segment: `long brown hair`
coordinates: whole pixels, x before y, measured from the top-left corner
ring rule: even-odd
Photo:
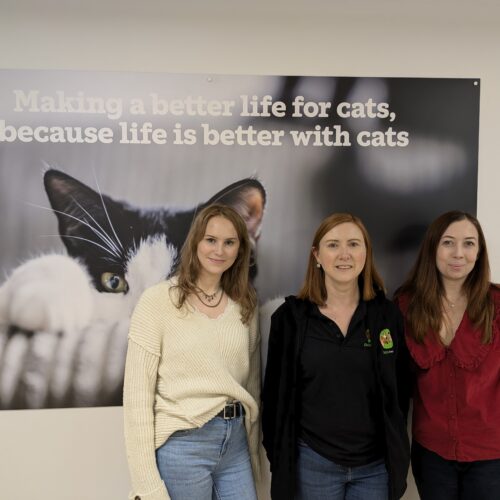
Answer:
[[[176,273],[177,279],[178,300],[176,306],[181,309],[189,295],[195,292],[197,288],[196,284],[200,271],[200,263],[196,253],[198,245],[205,235],[207,225],[210,219],[217,216],[223,217],[232,223],[236,231],[239,242],[238,254],[233,265],[222,274],[221,281],[221,286],[223,290],[231,299],[239,304],[241,309],[241,316],[243,323],[248,324],[257,304],[257,299],[255,289],[249,281],[249,272],[251,245],[246,225],[243,219],[233,208],[219,204],[213,204],[206,207],[199,212],[193,222],[181,251],[180,262]]]
[[[441,215],[430,224],[426,232],[416,261],[405,282],[396,292],[396,297],[403,294],[408,295],[410,300],[406,316],[406,320],[410,328],[409,334],[418,342],[422,342],[426,335],[430,332],[438,333],[442,327],[444,315],[443,303],[444,289],[441,277],[436,265],[436,256],[439,243],[447,228],[453,223],[465,220],[469,221],[476,229],[478,234],[478,255],[474,267],[467,277],[462,286],[467,299],[467,312],[470,319],[475,326],[483,331],[482,342],[489,343],[492,339],[493,302],[489,292],[490,286],[490,270],[485,238],[481,227],[477,219],[472,214],[456,210],[447,212]]]
[[[363,236],[366,249],[366,261],[363,270],[361,274],[363,283],[362,298],[365,300],[370,300],[374,298],[377,290],[384,290],[383,282],[375,267],[371,241],[368,233],[362,221],[356,216],[349,213],[336,213],[329,216],[322,221],[314,236],[308,262],[305,280],[299,293],[297,298],[306,299],[320,306],[324,306],[327,298],[327,293],[325,282],[324,269],[316,267],[317,262],[312,250],[318,249],[321,239],[332,229],[340,224],[349,223],[353,223],[359,228]]]

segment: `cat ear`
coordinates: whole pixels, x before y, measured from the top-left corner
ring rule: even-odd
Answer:
[[[81,234],[89,231],[89,225],[93,226],[107,224],[98,214],[103,212],[105,206],[105,213],[113,210],[115,203],[111,198],[100,194],[72,177],[58,170],[50,169],[44,173],[44,185],[52,208],[58,220],[60,235],[70,254],[74,255],[79,244],[77,239]]]
[[[242,217],[245,220],[251,240],[255,243],[258,239],[260,235],[261,224],[263,218],[266,200],[266,194],[262,185],[257,179],[251,178],[247,178],[234,183],[228,186],[212,197],[204,206],[216,203],[220,203],[231,207],[237,211]]]

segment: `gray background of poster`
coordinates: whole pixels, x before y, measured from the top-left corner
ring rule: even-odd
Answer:
[[[6,142],[0,144],[0,233],[9,235],[0,242],[0,273],[7,274],[19,263],[34,255],[62,248],[57,233],[56,219],[53,215],[32,205],[48,206],[42,183],[42,171],[48,166],[61,169],[94,188],[97,182],[103,193],[139,206],[190,207],[208,198],[227,185],[244,177],[257,175],[266,188],[268,199],[259,248],[257,285],[261,301],[296,292],[302,281],[312,235],[320,220],[332,212],[349,211],[361,216],[372,235],[377,263],[390,291],[401,283],[413,259],[423,228],[438,214],[451,208],[458,208],[475,213],[476,207],[479,80],[438,79],[273,77],[107,73],[5,71],[0,73],[0,119],[11,125],[82,126],[113,127],[116,139],[112,144],[75,145],[65,144]],[[40,96],[55,96],[58,90],[71,97],[83,92],[85,97],[121,98],[125,108],[123,115],[113,121],[103,115],[74,113],[15,112],[14,89],[38,90]],[[332,103],[332,109],[340,102],[387,102],[397,118],[393,121],[370,118],[341,119],[334,113],[328,118],[292,119],[291,99],[300,94],[308,101]],[[198,143],[190,146],[173,145],[170,134],[165,145],[126,145],[118,143],[119,121],[142,123],[146,120],[170,133],[176,122],[198,131]],[[237,103],[231,117],[151,115],[150,93],[157,93],[164,99],[181,99],[188,95],[212,99],[231,99]],[[249,127],[285,130],[284,146],[203,146],[201,130],[202,122],[217,130]],[[350,134],[351,146],[293,146],[287,132],[291,130],[312,130],[317,124],[321,127],[339,125]],[[282,118],[242,118],[240,95],[271,95],[275,101],[284,100],[288,103],[287,116]],[[389,127],[410,133],[407,147],[361,147],[355,143],[358,131],[385,130]],[[133,116],[126,111],[131,98],[140,98],[146,105],[147,115]]]

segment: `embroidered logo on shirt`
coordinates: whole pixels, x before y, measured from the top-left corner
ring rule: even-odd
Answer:
[[[381,345],[384,350],[388,350],[393,348],[393,342],[390,331],[387,327],[380,332],[379,337]]]
[[[371,333],[369,329],[366,329],[365,332],[366,341],[364,342],[363,347],[371,347],[372,345]]]

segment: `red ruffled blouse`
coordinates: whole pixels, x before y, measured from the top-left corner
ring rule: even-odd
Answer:
[[[407,345],[416,366],[416,382],[413,394],[413,439],[426,448],[446,459],[466,462],[500,458],[500,291],[492,286],[491,293],[494,301],[493,340],[489,345],[481,342],[482,332],[474,328],[466,311],[450,345],[446,347],[437,340],[437,335],[431,332],[420,345],[408,335],[408,324],[405,325]],[[401,312],[405,315],[410,299],[404,296],[398,299]]]

